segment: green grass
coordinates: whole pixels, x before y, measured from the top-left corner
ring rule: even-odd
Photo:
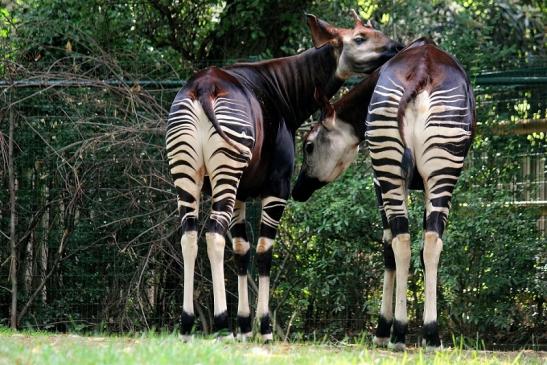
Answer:
[[[32,332],[16,333],[5,329],[0,331],[0,364],[130,364],[256,364],[324,364],[328,365],[345,364],[537,364],[546,364],[547,356],[545,352],[524,351],[520,352],[497,352],[456,350],[445,350],[432,353],[425,353],[420,349],[412,349],[404,353],[395,353],[388,350],[371,348],[364,345],[348,344],[327,345],[308,343],[276,343],[272,345],[264,345],[256,343],[219,342],[208,339],[196,339],[188,343],[183,343],[174,335],[149,335],[126,337],[98,337],[71,335],[56,335]]]

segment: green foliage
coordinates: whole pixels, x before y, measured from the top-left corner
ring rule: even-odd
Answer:
[[[320,323],[320,330],[335,336],[344,336],[343,327],[357,335],[363,324],[350,319],[368,317],[371,306],[375,307],[376,303],[371,300],[376,291],[375,279],[382,262],[379,249],[381,236],[370,172],[360,164],[354,166],[340,179],[315,193],[311,200],[304,204],[290,203],[286,211],[280,229],[279,240],[290,247],[291,256],[297,258],[288,270],[282,273],[288,282],[287,288],[279,287],[276,296],[289,295],[291,304],[281,309],[282,317],[296,316],[294,324],[302,326],[307,334],[316,327],[316,323]],[[303,299],[300,293],[304,293]]]
[[[363,15],[368,13],[385,27],[385,31],[396,37],[401,37],[406,42],[421,36],[428,36],[459,60],[469,74],[477,74],[482,71],[508,68],[527,62],[534,62],[534,57],[539,54],[544,55],[544,30],[542,25],[545,21],[546,14],[540,2],[525,3],[513,1],[476,1],[464,0],[448,1],[444,0],[432,1],[413,0],[409,1],[383,1],[363,6]]]
[[[406,42],[420,36],[429,36],[458,58],[472,75],[484,70],[505,68],[534,60],[539,55],[544,55],[544,34],[545,12],[540,1],[522,3],[508,0],[498,1],[441,0],[432,2],[420,0],[402,1],[381,0],[376,2],[355,1],[268,1],[231,0],[227,2],[204,0],[183,3],[172,0],[150,0],[136,3],[95,0],[89,1],[33,0],[14,7],[10,17],[21,24],[16,37],[17,46],[28,61],[62,57],[68,49],[86,54],[102,49],[122,61],[126,55],[139,53],[139,66],[150,72],[164,67],[163,61],[173,65],[182,78],[187,77],[188,68],[199,68],[212,63],[224,63],[244,59],[259,59],[289,55],[311,46],[309,31],[305,25],[304,12],[314,13],[336,25],[352,26],[349,9],[356,8],[365,17],[374,19],[387,33]],[[9,27],[3,26],[0,34],[7,34]],[[128,70],[133,64],[130,59],[125,63]]]

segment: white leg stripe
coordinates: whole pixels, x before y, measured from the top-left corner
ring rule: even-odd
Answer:
[[[393,271],[385,270],[384,273],[383,292],[380,313],[385,319],[389,321],[393,318],[393,296],[394,286],[395,272]]]
[[[266,276],[260,276],[259,279],[258,303],[257,306],[257,315],[259,318],[264,315],[269,313],[269,290],[270,278]]]
[[[227,310],[224,277],[223,263],[224,257],[224,251],[225,239],[221,234],[207,232],[206,235],[208,256],[210,261],[213,285],[214,303],[214,314],[217,315],[221,314]]]
[[[250,315],[250,310],[248,298],[248,290],[247,275],[238,275],[238,310],[237,314],[241,316],[246,317]]]
[[[189,314],[194,314],[193,299],[194,277],[194,268],[198,250],[197,239],[197,232],[193,231],[184,233],[181,239],[181,243],[184,265],[184,285],[183,310]]]
[[[442,250],[443,243],[436,232],[426,232],[424,241],[423,254],[425,270],[425,292],[424,315],[424,324],[430,323],[437,320],[437,302],[436,298],[437,284],[437,273],[440,254]]]
[[[393,247],[396,264],[396,289],[395,312],[395,319],[403,323],[407,323],[407,307],[406,309],[407,298],[406,298],[408,274],[410,262],[410,234],[400,234],[393,239],[392,246]]]

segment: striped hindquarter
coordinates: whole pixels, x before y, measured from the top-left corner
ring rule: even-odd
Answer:
[[[378,84],[370,103],[366,128],[366,137],[375,174],[375,180],[381,189],[383,209],[390,222],[406,217],[406,204],[407,186],[412,178],[423,180],[426,197],[426,225],[428,230],[436,230],[441,236],[447,219],[453,189],[463,166],[465,156],[471,140],[470,108],[464,86],[420,92],[406,110],[403,126],[404,143],[401,138],[397,118],[398,105],[405,88],[390,79],[386,86]],[[410,150],[411,156],[407,166],[403,166],[405,146]],[[394,235],[408,229],[404,227],[395,226]],[[435,225],[436,220],[444,224],[441,226]],[[420,176],[411,176],[417,172]]]
[[[385,275],[381,311],[376,334],[376,342],[383,345],[389,340],[390,330],[393,325],[391,341],[396,348],[403,348],[407,329],[406,295],[408,271],[410,263],[410,241],[406,201],[409,187],[423,187],[425,195],[424,240],[422,251],[426,285],[424,312],[424,339],[428,346],[438,347],[440,343],[436,320],[436,284],[438,260],[442,246],[441,238],[447,221],[453,191],[464,163],[464,159],[472,139],[472,110],[466,84],[456,85],[441,85],[421,90],[406,107],[401,127],[398,120],[398,110],[405,91],[405,85],[390,78],[379,79],[370,102],[366,124],[366,137],[375,176],[374,180],[384,227],[384,239]],[[394,279],[397,284],[395,291],[395,314],[393,319],[392,307]]]
[[[231,143],[225,140],[218,132],[207,116],[200,102],[189,97],[182,97],[173,103],[169,117],[166,136],[167,156],[176,191],[182,230],[181,244],[184,262],[184,290],[183,311],[181,319],[182,333],[189,334],[192,330],[194,314],[193,303],[193,284],[194,266],[197,253],[197,223],[200,194],[205,175],[210,179],[212,193],[211,197],[212,203],[211,212],[206,224],[207,251],[211,265],[214,299],[215,330],[227,329],[227,319],[223,264],[225,240],[224,236],[231,220],[240,178],[251,157],[251,148],[254,143],[254,132],[248,105],[225,97],[218,97],[211,101],[212,109],[219,126],[229,138]]]

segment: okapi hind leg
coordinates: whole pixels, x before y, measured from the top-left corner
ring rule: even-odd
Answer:
[[[423,325],[422,331],[423,335],[423,344],[427,350],[434,350],[442,347],[439,332],[437,320],[437,285],[438,267],[443,246],[442,236],[449,212],[451,196],[456,180],[457,179],[448,179],[441,180],[436,176],[432,176],[429,180],[425,187],[425,202],[426,208],[424,214],[424,238],[421,253],[422,264],[424,269],[424,279],[425,285],[424,302]]]
[[[212,193],[212,203],[210,216],[206,224],[207,251],[211,267],[211,272],[213,284],[214,306],[214,331],[219,333],[221,339],[229,339],[233,338],[229,323],[226,300],[224,272],[224,261],[225,235],[231,222],[236,199],[236,195],[242,173],[246,167],[251,156],[249,150],[246,155],[238,152],[215,132],[211,128],[208,143],[204,147],[206,168],[211,181]],[[225,331],[229,334],[224,336]]]
[[[425,293],[423,335],[423,344],[428,349],[435,349],[441,347],[441,343],[439,335],[437,320],[437,273],[440,255],[443,246],[443,242],[437,232],[430,231],[425,233],[422,255],[425,272],[424,276],[425,286]]]
[[[437,319],[437,285],[438,267],[443,244],[442,238],[447,221],[451,205],[451,200],[453,192],[464,163],[466,143],[470,143],[465,130],[458,136],[447,135],[445,145],[449,145],[449,141],[456,139],[457,143],[451,143],[451,151],[433,146],[428,146],[422,156],[418,157],[418,166],[420,173],[424,178],[425,207],[424,224],[424,238],[422,252],[422,258],[424,269],[425,293],[424,297],[423,332],[423,342],[428,350],[441,348],[442,344],[439,335]],[[428,162],[434,159],[437,163]],[[432,133],[438,133],[436,128]]]
[[[272,262],[272,257],[273,245],[280,219],[281,219],[286,203],[286,199],[272,196],[269,196],[262,199],[262,211],[260,229],[260,235],[256,249],[257,259],[257,264],[259,275],[259,288],[258,293],[257,316],[260,322],[260,333],[264,341],[269,341],[273,340],[270,316],[269,313],[269,295],[270,273]]]
[[[374,338],[373,343],[378,346],[387,346],[389,342],[393,320],[393,295],[395,275],[395,260],[392,245],[392,235],[386,215],[383,209],[383,204],[379,182],[374,178],[374,183],[378,204],[379,211],[381,216],[383,228],[383,234],[382,241],[383,245],[384,267],[384,274],[381,306]]]
[[[183,304],[180,322],[180,328],[181,336],[185,339],[189,339],[194,325],[194,312],[193,299],[195,262],[198,250],[198,235],[197,228],[199,201],[205,170],[202,152],[200,148],[199,131],[199,121],[193,111],[193,105],[190,99],[183,99],[173,105],[169,118],[166,140],[167,155],[171,174],[173,178],[177,196],[177,203],[182,233],[181,240],[181,248],[183,257],[184,273],[184,285]]]
[[[247,275],[250,262],[250,245],[247,237],[245,215],[246,211],[245,202],[241,201],[236,201],[234,212],[230,229],[232,238],[234,259],[238,278],[238,305],[237,318],[239,329],[238,338],[244,341],[252,335],[252,326],[248,296],[248,284]]]
[[[406,350],[405,341],[408,326],[407,307],[407,290],[411,253],[411,243],[409,231],[408,214],[405,201],[406,197],[406,192],[400,184],[396,191],[389,194],[383,194],[384,206],[393,237],[391,244],[395,263],[395,307],[391,339],[389,347],[396,351],[402,351]]]

